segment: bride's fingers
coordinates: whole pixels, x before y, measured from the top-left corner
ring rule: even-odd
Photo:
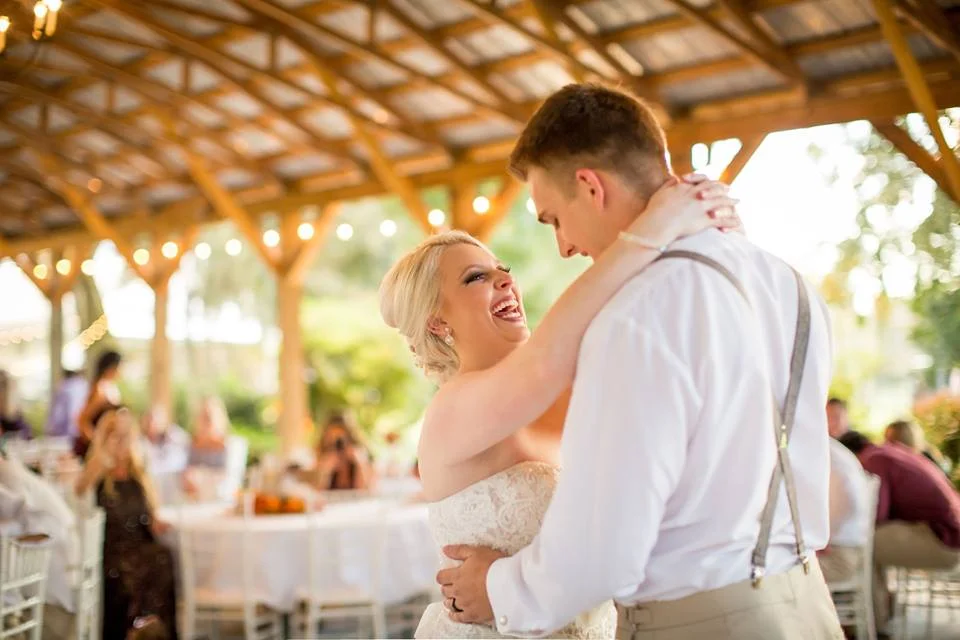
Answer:
[[[716,218],[727,210],[733,211],[740,200],[724,195],[708,198],[703,200],[703,204],[711,218]]]
[[[695,173],[689,173],[682,176],[681,181],[690,184],[698,184],[710,180],[708,176],[699,173],[693,172]]]

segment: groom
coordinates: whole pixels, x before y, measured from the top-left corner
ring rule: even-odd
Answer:
[[[828,444],[822,408],[832,371],[828,314],[819,299],[787,265],[740,237],[710,230],[676,242],[665,257],[628,283],[595,319],[583,340],[562,443],[563,472],[539,535],[531,545],[510,558],[486,547],[448,547],[444,553],[464,564],[437,574],[451,617],[463,623],[493,623],[502,635],[545,636],[567,624],[578,614],[614,598],[619,612],[618,639],[762,638],[766,640],[843,638],[815,553],[828,538]],[[529,183],[540,221],[554,228],[561,256],[596,255],[613,243],[670,175],[664,132],[646,106],[626,94],[592,85],[569,85],[548,98],[524,129],[510,159],[512,173]]]

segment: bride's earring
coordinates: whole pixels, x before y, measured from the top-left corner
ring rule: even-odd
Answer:
[[[446,345],[450,347],[453,347],[455,342],[451,332],[448,329],[448,331],[444,337],[443,340]]]

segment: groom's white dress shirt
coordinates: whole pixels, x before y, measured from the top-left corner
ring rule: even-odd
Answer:
[[[740,279],[752,301],[752,311],[729,281],[706,266],[682,258],[656,262],[626,285],[595,318],[583,340],[561,448],[562,473],[539,536],[517,555],[494,562],[486,581],[499,633],[511,635],[544,635],[565,625],[577,615],[612,598],[624,604],[674,599],[747,580],[776,454],[770,380],[781,403],[786,390],[798,305],[795,277],[786,265],[737,234],[726,235],[712,229],[676,243],[671,248],[693,250],[716,259]],[[810,286],[812,301],[811,338],[789,452],[794,467],[803,531],[809,552],[825,547],[829,532],[828,485],[830,476],[827,428],[823,408],[831,375],[831,351],[828,313]],[[784,572],[797,564],[787,501],[782,487],[767,560],[768,575]]]

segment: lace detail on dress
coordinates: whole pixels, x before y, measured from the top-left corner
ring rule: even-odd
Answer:
[[[529,545],[539,531],[557,483],[559,471],[556,467],[542,462],[523,462],[478,482],[447,498],[429,505],[431,530],[438,545],[466,544],[488,546],[512,555]],[[453,622],[441,603],[431,605],[424,614],[416,633],[415,638],[501,638],[494,628],[482,625],[466,625]],[[611,602],[581,615],[572,623],[550,637],[606,640],[615,637],[617,620],[616,611]],[[444,557],[444,566],[456,564]]]

